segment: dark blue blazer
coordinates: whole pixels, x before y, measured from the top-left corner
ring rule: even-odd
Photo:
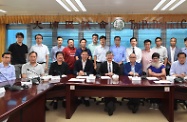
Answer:
[[[130,62],[128,62],[124,64],[124,75],[128,76],[128,73],[131,72],[131,67]],[[140,77],[142,74],[142,65],[141,64],[136,62],[135,67],[135,73],[136,71],[139,75]]]

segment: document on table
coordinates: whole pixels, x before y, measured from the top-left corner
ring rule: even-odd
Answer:
[[[82,79],[86,79],[90,76],[77,76],[76,78]]]
[[[111,79],[111,77],[107,76],[101,76],[101,79]]]
[[[145,77],[149,80],[158,80],[158,78],[156,77]]]
[[[157,84],[162,83],[173,83],[171,81],[165,80],[160,80],[158,81],[152,81],[155,83],[159,83]]]
[[[82,82],[86,80],[84,79],[72,78],[67,81],[69,81]]]

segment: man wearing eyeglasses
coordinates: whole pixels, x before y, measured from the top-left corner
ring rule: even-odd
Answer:
[[[44,37],[40,34],[36,34],[38,35],[35,35],[36,45],[33,45],[30,50],[29,52],[32,52],[33,51],[37,53],[38,54],[37,59],[37,63],[42,65],[43,67],[45,72],[47,72],[48,68],[49,51],[48,48],[46,45],[42,44],[43,38]]]
[[[11,80],[17,79],[16,78],[15,73],[15,69],[13,65],[10,64],[11,58],[11,53],[10,52],[6,52],[2,54],[2,62],[0,64],[0,82]]]

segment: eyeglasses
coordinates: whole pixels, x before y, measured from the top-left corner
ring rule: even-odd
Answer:
[[[160,59],[158,58],[152,58],[155,59]]]
[[[137,58],[135,57],[129,57],[132,58]]]
[[[38,39],[43,39],[41,38],[35,38]]]

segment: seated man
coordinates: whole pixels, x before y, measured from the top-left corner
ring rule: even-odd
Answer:
[[[178,60],[172,63],[174,64],[171,65],[170,74],[171,76],[182,77],[182,78],[186,76],[187,76],[187,66],[186,57],[186,53],[182,52],[179,52],[177,55]]]
[[[108,61],[103,62],[101,65],[99,70],[100,74],[100,75],[111,76],[114,74],[115,74],[119,75],[120,71],[119,65],[111,60],[113,60],[113,55],[111,51],[108,51],[106,54],[106,60]],[[114,102],[117,100],[113,97],[108,97],[104,98],[105,102],[105,109],[108,113],[109,117],[110,116],[112,115],[114,110],[115,110],[115,106]]]
[[[141,76],[142,74],[142,65],[140,63],[136,62],[136,55],[133,53],[129,55],[129,58],[130,62],[126,63],[124,66],[124,75],[129,76]],[[140,102],[140,99],[134,98],[130,98],[128,104],[127,104],[129,109],[131,109],[133,113],[136,113],[138,110]]]
[[[92,61],[88,59],[88,55],[89,56],[87,51],[82,51],[81,54],[81,59],[80,59],[75,62],[74,69],[74,74],[79,76],[90,75],[88,74],[93,74],[93,70],[94,72],[93,67],[93,62]]]
[[[60,78],[63,74],[66,75],[68,74],[68,64],[65,62],[64,61],[63,53],[64,52],[60,51],[56,53],[56,60],[58,60],[52,63],[51,64],[49,71],[49,75],[58,76],[59,74]]]
[[[23,65],[22,68],[22,78],[32,78],[42,76],[44,75],[44,69],[42,65],[37,63],[36,61],[37,57],[37,53],[33,51],[29,53],[29,62]]]
[[[15,80],[16,78],[15,74],[15,70],[14,66],[10,64],[11,58],[11,53],[10,52],[6,52],[2,54],[2,63],[0,63],[0,82],[11,80]]]
[[[126,63],[124,66],[124,75],[129,76],[127,75],[132,76],[138,76],[142,75],[142,65],[140,63],[136,62],[136,55],[133,53],[129,55],[129,58],[130,62]]]
[[[158,79],[165,79],[166,75],[165,67],[163,63],[160,63],[159,58],[160,58],[160,54],[158,53],[153,53],[152,56],[152,62],[150,66],[148,68],[148,76],[160,78]],[[158,107],[159,99],[150,99],[150,101],[151,105],[149,109],[153,109],[158,110]]]

